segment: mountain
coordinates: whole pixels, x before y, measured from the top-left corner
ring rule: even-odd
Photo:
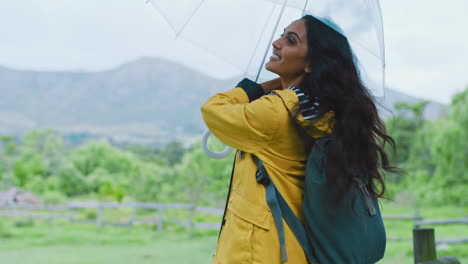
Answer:
[[[209,96],[233,87],[239,78],[228,80],[217,80],[179,64],[167,60],[151,58],[142,58],[107,71],[95,72],[45,72],[16,70],[0,67],[0,133],[19,134],[32,129],[53,128],[72,137],[109,137],[117,142],[127,142],[163,144],[171,140],[184,139],[200,135],[204,128],[199,109],[201,105]],[[383,106],[391,110],[394,102],[401,101],[416,102],[420,100],[388,88]],[[436,119],[444,112],[445,106],[431,101],[425,114],[428,119]],[[389,115],[389,111],[382,111],[385,116]]]
[[[211,94],[232,86],[232,81],[216,80],[178,64],[165,60],[144,58],[120,66],[112,70],[100,72],[47,72],[21,71],[4,68],[0,69],[0,133],[19,133],[33,129],[50,127],[66,133],[80,133],[99,134],[112,136],[117,140],[125,140],[129,137],[152,137],[151,141],[166,141],[176,139],[175,135],[187,135],[199,134],[204,130],[199,107]]]

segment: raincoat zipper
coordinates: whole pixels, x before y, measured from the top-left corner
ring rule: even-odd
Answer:
[[[218,241],[219,243],[220,236],[226,220],[225,219],[227,209],[229,201],[231,190],[233,180],[235,165],[237,158],[237,153],[238,155],[237,151],[234,159],[233,166],[231,174],[230,180],[226,202],[222,219],[222,223],[219,232],[218,237]]]

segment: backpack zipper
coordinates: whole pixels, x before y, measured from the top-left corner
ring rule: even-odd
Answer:
[[[368,211],[370,216],[374,216],[377,213],[374,205],[373,200],[368,190],[366,185],[361,179],[355,178],[356,181],[358,185],[358,188],[362,197],[367,210]]]

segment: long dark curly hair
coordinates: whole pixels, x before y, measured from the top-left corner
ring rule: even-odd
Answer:
[[[355,178],[359,178],[368,183],[368,188],[371,195],[376,198],[384,196],[386,191],[383,171],[400,173],[399,169],[391,165],[387,154],[384,149],[384,145],[389,142],[395,149],[395,142],[386,132],[385,124],[380,117],[372,96],[361,80],[356,61],[347,38],[342,35],[312,15],[306,15],[301,18],[306,22],[308,49],[306,59],[310,64],[311,72],[306,75],[299,87],[309,96],[318,97],[321,107],[317,120],[326,113],[330,111],[334,111],[334,118],[332,122],[333,129],[327,149],[326,163],[327,183],[332,184],[338,195],[333,195],[338,202],[353,183]]]

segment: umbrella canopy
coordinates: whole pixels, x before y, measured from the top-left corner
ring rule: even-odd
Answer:
[[[159,14],[167,21],[168,26],[172,28],[179,41],[187,41],[219,58],[239,70],[239,75],[243,75],[255,80],[260,81],[275,78],[274,74],[265,70],[263,66],[267,62],[272,51],[271,43],[279,35],[288,24],[306,14],[310,14],[320,18],[329,18],[340,27],[342,32],[348,39],[357,59],[361,77],[364,83],[374,96],[383,96],[385,76],[385,58],[382,17],[378,0],[234,0],[147,0],[157,9]]]
[[[179,41],[187,41],[220,59],[238,70],[238,75],[242,75],[257,81],[263,81],[276,78],[275,74],[267,71],[264,66],[272,53],[272,43],[290,23],[306,14],[312,15],[320,19],[325,23],[330,20],[340,28],[332,27],[347,38],[355,55],[362,80],[373,95],[379,97],[384,95],[385,71],[385,56],[382,18],[379,0],[239,0],[147,0],[155,7],[171,28]],[[205,153],[212,158],[223,158],[230,154],[230,147],[221,153],[212,152],[207,146],[209,131],[203,136],[202,143]],[[198,59],[203,63],[203,55]],[[193,56],[197,56],[195,51]]]

